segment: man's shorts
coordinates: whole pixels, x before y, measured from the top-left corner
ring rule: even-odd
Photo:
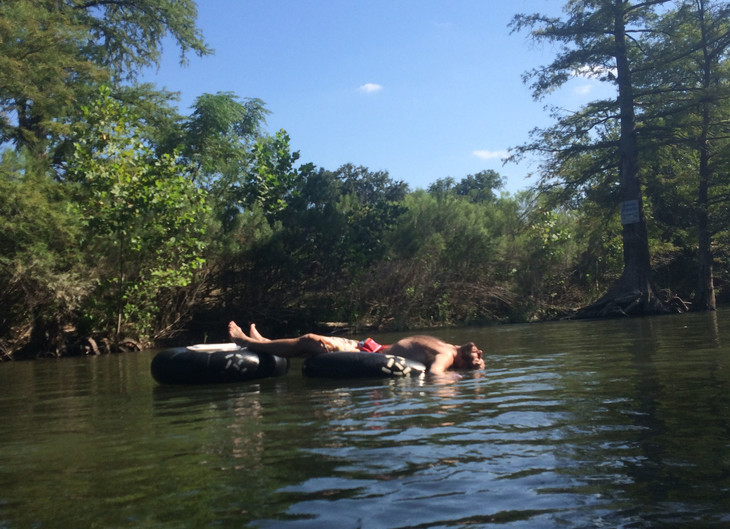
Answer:
[[[322,341],[326,348],[328,352],[343,351],[350,352],[354,352],[358,351],[358,341],[341,337],[323,337]]]
[[[371,352],[383,352],[384,347],[370,338],[359,342],[354,340],[340,337],[323,337],[322,341],[328,352],[342,351],[347,352],[354,352],[358,351]]]

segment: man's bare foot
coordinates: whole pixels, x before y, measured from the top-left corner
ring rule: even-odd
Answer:
[[[262,336],[258,331],[255,324],[253,322],[250,326],[250,333],[249,333],[251,337],[261,341],[270,341],[270,340]]]
[[[230,339],[235,343],[244,347],[248,345],[251,340],[234,321],[230,321],[228,325],[228,331]]]

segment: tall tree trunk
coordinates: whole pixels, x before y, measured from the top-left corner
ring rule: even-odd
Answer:
[[[653,295],[653,290],[650,277],[651,270],[646,221],[644,213],[641,186],[639,178],[639,156],[632,79],[627,54],[624,15],[623,6],[615,10],[614,34],[616,45],[616,60],[621,132],[619,146],[620,170],[620,182],[622,210],[624,270],[618,286],[620,293],[635,291]],[[625,0],[617,0],[617,4],[622,5]]]
[[[696,290],[691,309],[697,311],[715,310],[716,306],[713,273],[713,258],[711,248],[711,236],[709,230],[708,197],[709,179],[706,157],[707,148],[703,147],[701,155],[700,166],[700,176],[697,211],[698,231],[698,270]]]
[[[578,317],[598,317],[624,315],[661,313],[667,312],[660,300],[656,297],[651,276],[651,268],[646,221],[643,210],[641,185],[639,178],[639,158],[633,87],[626,45],[625,15],[628,4],[625,0],[614,0],[614,35],[619,107],[620,111],[619,174],[621,205],[624,269],[617,283],[598,301],[580,311]]]
[[[713,275],[713,259],[711,247],[711,237],[709,225],[709,191],[711,175],[709,138],[711,116],[708,102],[704,99],[701,110],[702,116],[701,133],[698,139],[699,155],[699,179],[697,209],[698,237],[698,270],[696,290],[691,310],[698,311],[715,310],[716,306]],[[712,83],[711,68],[711,62],[707,45],[708,41],[704,0],[697,0],[699,22],[702,34],[703,50],[703,90],[709,91]]]

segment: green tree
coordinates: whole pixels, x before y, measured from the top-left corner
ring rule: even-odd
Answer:
[[[79,245],[82,228],[77,209],[69,199],[67,189],[50,177],[42,164],[38,164],[33,157],[5,150],[0,161],[0,307],[0,356],[34,356],[48,353],[61,354],[64,346],[64,329],[75,326],[84,299],[91,286],[91,280],[84,272]]]
[[[385,235],[393,228],[402,210],[401,202],[405,196],[408,188],[403,181],[394,181],[386,171],[371,171],[365,167],[346,164],[333,171],[321,169],[300,180],[289,202],[289,206],[279,217],[292,232],[291,242],[314,261],[321,261],[324,254],[330,256],[329,262],[322,264],[322,270],[327,269],[325,281],[329,281],[346,270],[363,267],[382,255]],[[350,274],[343,274],[348,279]]]
[[[209,53],[195,24],[197,10],[193,0],[116,0],[112,2],[100,0],[4,0],[0,6],[0,98],[0,144],[11,142],[17,147],[28,147],[35,156],[46,157],[55,139],[70,132],[70,122],[75,119],[78,104],[94,97],[89,84],[135,79],[142,67],[158,64],[164,37],[169,34],[181,50],[181,61],[190,51],[201,55]]]
[[[516,30],[528,28],[535,40],[559,43],[562,47],[554,61],[548,66],[529,73],[526,77],[534,79],[532,86],[536,98],[540,98],[581,72],[589,72],[603,80],[616,84],[617,99],[593,102],[574,115],[558,118],[558,123],[549,130],[534,130],[535,142],[520,148],[518,152],[535,151],[551,153],[550,162],[557,167],[545,175],[544,181],[559,175],[560,167],[578,154],[591,150],[614,150],[619,203],[628,213],[623,218],[624,271],[618,281],[604,296],[583,312],[584,316],[659,312],[665,311],[655,293],[652,279],[648,236],[640,178],[639,137],[636,118],[637,98],[634,81],[635,72],[648,66],[641,44],[641,35],[651,30],[657,7],[668,0],[648,0],[637,3],[626,0],[598,0],[578,1],[572,0],[565,5],[566,19],[551,18],[540,15],[517,15],[511,23]],[[598,158],[604,160],[613,158],[609,155]]]
[[[268,111],[261,100],[253,98],[242,99],[230,92],[219,92],[215,94],[203,94],[196,98],[191,116],[179,116],[173,121],[164,122],[158,144],[158,152],[168,154],[179,151],[197,186],[207,190],[209,202],[214,211],[219,226],[212,231],[210,238],[225,237],[236,223],[236,218],[244,208],[252,206],[265,193],[273,197],[275,190],[259,188],[258,176],[269,171],[268,182],[273,189],[273,169],[284,169],[285,161],[272,161],[275,155],[288,159],[290,171],[299,154],[289,152],[289,139],[284,131],[280,131],[273,140],[262,131]],[[281,182],[278,189],[292,185]],[[282,176],[282,181],[292,176]]]
[[[232,257],[224,275],[228,302],[231,310],[293,330],[318,321],[350,321],[357,310],[358,300],[353,294],[354,286],[369,265],[381,258],[384,251],[386,234],[392,229],[402,209],[399,205],[408,187],[402,182],[393,181],[387,173],[347,164],[334,171],[314,170],[308,164],[301,167],[290,192],[282,197],[285,207],[272,212],[264,200],[242,212],[239,217],[247,221],[242,225],[247,231],[237,232],[232,238],[250,242],[253,232],[262,236],[261,240],[242,248],[241,253]],[[270,230],[263,229],[261,215],[268,217]]]
[[[468,175],[457,183],[451,176],[444,179],[439,179],[428,187],[428,192],[432,194],[444,194],[449,193],[458,196],[466,197],[473,202],[494,202],[497,197],[495,191],[504,187],[504,178],[500,174],[493,170],[485,170],[472,175]]]
[[[47,147],[47,136],[68,130],[57,118],[64,116],[81,84],[105,78],[107,73],[80,53],[80,44],[84,37],[84,30],[67,10],[57,10],[48,2],[9,0],[0,4],[0,61],[0,145],[11,141],[17,148],[26,147],[35,155],[44,155]]]
[[[291,151],[289,134],[284,130],[278,130],[274,136],[259,137],[254,147],[253,168],[248,175],[248,180],[242,188],[244,196],[243,204],[250,204],[255,203],[261,205],[267,213],[274,214],[283,210],[287,205],[287,198],[296,192],[296,187],[315,167],[311,164],[305,164],[299,167],[294,166],[300,157],[299,151]]]
[[[666,150],[692,168],[692,173],[685,176],[695,189],[695,221],[697,233],[697,278],[692,310],[713,310],[715,306],[712,237],[724,223],[717,215],[727,206],[727,168],[721,155],[728,147],[727,121],[730,114],[730,97],[728,55],[730,48],[730,7],[726,1],[697,0],[678,1],[677,8],[669,11],[663,17],[653,46],[662,57],[659,66],[646,81],[652,113],[662,118],[655,120],[655,134],[662,139],[662,144],[671,146]]]
[[[196,179],[199,185],[212,192],[218,187],[224,187],[251,170],[255,142],[262,134],[261,128],[268,113],[262,100],[251,98],[242,100],[230,92],[219,92],[215,94],[203,94],[197,97],[193,105],[192,115],[182,119],[163,142],[164,150],[178,149],[196,171]]]
[[[102,90],[99,100],[85,110],[86,120],[77,133],[76,152],[69,164],[68,185],[74,185],[82,217],[86,225],[83,245],[88,256],[91,270],[98,281],[88,313],[90,327],[119,340],[124,335],[142,339],[163,335],[170,331],[170,323],[163,319],[168,308],[162,300],[175,298],[168,293],[189,286],[195,273],[203,264],[204,233],[203,228],[208,209],[203,191],[195,187],[186,172],[186,167],[178,164],[174,156],[157,156],[140,135],[136,124],[140,121],[111,97],[108,90]]]
[[[498,319],[507,311],[511,301],[509,294],[498,282],[503,257],[498,252],[500,235],[495,228],[501,224],[495,221],[495,206],[491,204],[475,203],[465,197],[417,191],[406,196],[403,205],[405,209],[394,228],[387,236],[383,257],[372,265],[360,284],[358,290],[362,305],[360,311],[362,319],[378,325],[400,328],[450,324],[455,322],[470,323]]]

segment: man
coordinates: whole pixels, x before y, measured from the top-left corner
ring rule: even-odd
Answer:
[[[460,346],[449,344],[431,336],[411,336],[400,340],[389,346],[382,347],[378,352],[402,357],[423,363],[433,375],[444,375],[448,369],[463,369],[476,370],[485,368],[481,350],[472,342]],[[327,337],[310,333],[299,337],[271,340],[263,337],[257,330],[255,324],[251,324],[249,334],[245,334],[235,322],[231,321],[228,326],[229,335],[232,341],[252,351],[268,353],[288,358],[297,356],[306,357],[337,351],[358,351],[358,341],[338,337]]]

